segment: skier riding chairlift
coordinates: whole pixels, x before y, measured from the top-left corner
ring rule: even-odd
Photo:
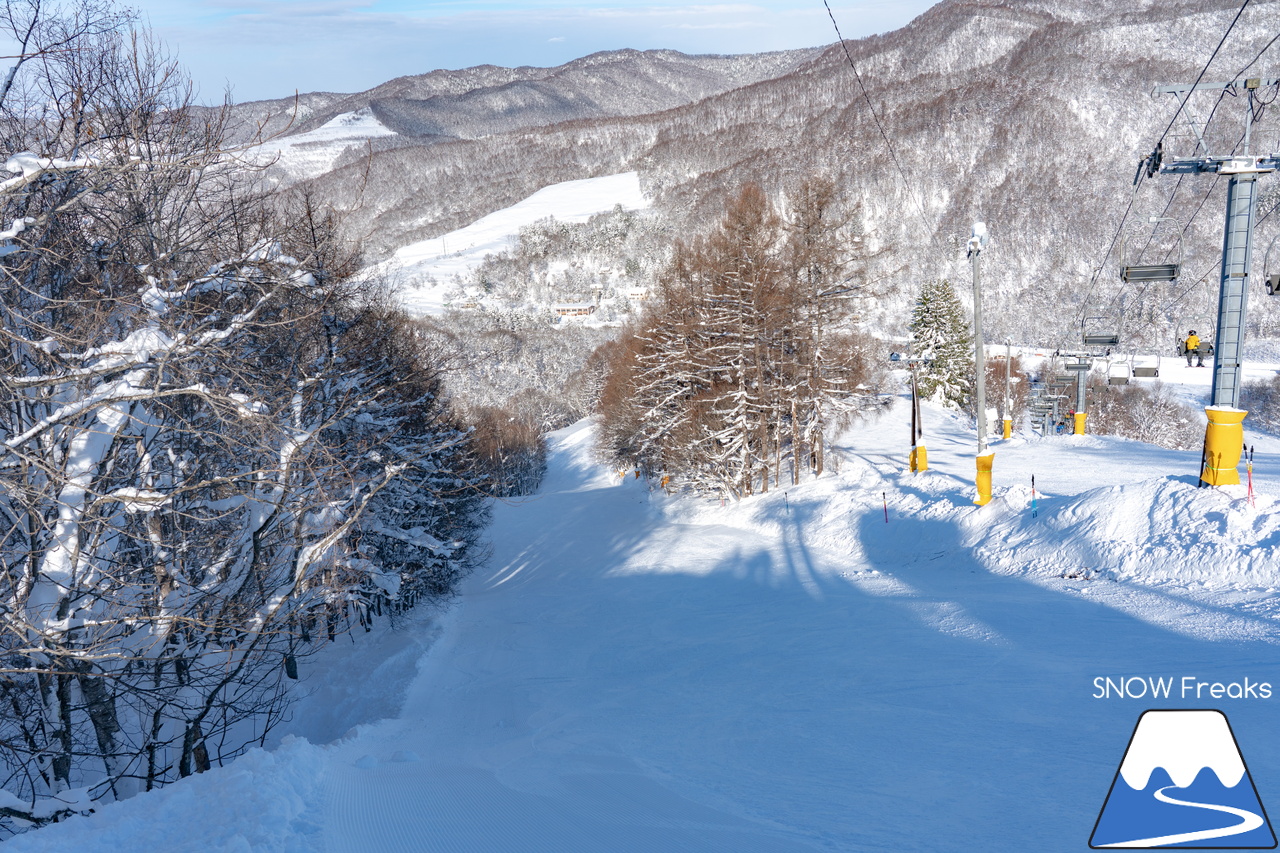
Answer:
[[[1204,350],[1202,347],[1200,339],[1194,329],[1191,329],[1188,336],[1182,343],[1182,351],[1186,358],[1188,367],[1192,366],[1192,360],[1193,354],[1197,359],[1196,367],[1204,367]],[[1208,345],[1207,350],[1212,355],[1212,345]]]

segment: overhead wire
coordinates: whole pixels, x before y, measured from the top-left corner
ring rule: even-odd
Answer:
[[[937,227],[926,215],[922,204],[914,191],[893,145],[869,96],[868,91],[861,75],[858,71],[847,44],[841,33],[833,12],[827,0],[822,0],[832,23],[845,56],[852,71],[878,131],[885,142],[895,167],[912,202],[930,237],[930,241],[937,247]]]
[[[1197,205],[1195,210],[1185,223],[1181,232],[1184,237],[1221,180],[1221,176],[1215,174],[1212,181]],[[1167,312],[1173,307],[1181,303],[1192,290],[1206,279],[1217,265],[1216,264],[1189,286],[1183,289],[1177,296],[1165,303],[1161,310]],[[1272,46],[1280,39],[1280,34],[1276,34],[1258,54],[1237,73],[1234,79],[1238,79]],[[1232,156],[1239,150],[1245,139],[1245,132],[1242,132],[1230,152]],[[1258,107],[1263,109],[1275,102],[1277,95],[1273,95],[1271,99],[1266,101],[1258,100]],[[1261,120],[1261,109],[1256,109],[1251,102],[1250,109],[1255,111],[1251,118],[1256,123]],[[1273,208],[1254,221],[1255,228],[1268,218],[1275,208]],[[1214,112],[1227,94],[1225,88],[1215,104]],[[1208,120],[1212,120],[1212,111]],[[1179,176],[1180,185],[1183,176]],[[1251,93],[1250,98],[1255,97]]]
[[[1142,183],[1143,169],[1141,163],[1127,205],[1100,261],[1095,269],[1076,315],[1077,321],[1082,321],[1100,277],[1124,229]],[[1208,59],[1201,69],[1192,88],[1180,101],[1177,109],[1153,148],[1153,156],[1162,146],[1164,140],[1188,102],[1195,87],[1199,85],[1236,25],[1252,0],[1245,0],[1242,4]],[[1112,306],[1119,298],[1118,294],[1112,301]]]
[[[1188,92],[1186,96],[1182,98],[1177,109],[1156,144],[1162,143],[1185,106],[1189,101],[1194,88],[1201,83],[1211,64],[1218,54],[1245,10],[1250,4],[1252,0],[1245,0],[1212,53],[1192,85],[1192,90]]]
[[[1258,62],[1265,53],[1280,40],[1279,31],[1262,49],[1233,76],[1232,80],[1239,80],[1254,65]],[[1182,232],[1184,236],[1210,194],[1219,181],[1219,177],[1215,175],[1213,183],[1202,198],[1195,211],[1184,225]],[[1228,90],[1223,89],[1219,94],[1205,122],[1206,129],[1212,121],[1217,110],[1225,98]],[[1160,216],[1165,216],[1182,185],[1185,175],[1179,175],[1178,180]],[[1230,153],[1235,154],[1244,138],[1243,133]],[[1270,101],[1259,102],[1262,107],[1268,106],[1276,100],[1274,95]],[[1197,139],[1193,154],[1199,150],[1200,143]],[[1261,116],[1255,115],[1253,120],[1257,122]],[[1146,246],[1149,248],[1151,237],[1149,237]]]

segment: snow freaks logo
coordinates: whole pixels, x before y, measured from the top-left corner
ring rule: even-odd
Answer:
[[[1148,710],[1140,717],[1097,820],[1088,846],[1095,849],[1124,848],[1136,849],[1181,848],[1274,849],[1278,844],[1225,714],[1215,710]]]

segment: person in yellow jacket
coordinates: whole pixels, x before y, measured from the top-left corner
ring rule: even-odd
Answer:
[[[1198,350],[1200,344],[1200,340],[1195,330],[1190,330],[1189,335],[1184,344],[1184,349],[1186,356],[1188,367],[1192,366],[1192,359],[1193,355],[1197,358],[1198,362],[1196,366],[1200,367],[1204,366],[1202,354]]]

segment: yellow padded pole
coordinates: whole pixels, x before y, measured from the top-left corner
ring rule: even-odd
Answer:
[[[992,471],[994,459],[994,451],[986,454],[976,457],[976,465],[977,469],[976,482],[978,496],[974,503],[981,506],[989,503],[992,498]]]
[[[1083,412],[1076,412],[1074,415],[1074,435],[1085,435],[1085,424],[1087,416],[1087,413]]]
[[[1208,420],[1204,446],[1204,465],[1200,479],[1211,486],[1240,484],[1238,467],[1243,447],[1243,421],[1248,411],[1233,408],[1209,406],[1205,409]]]
[[[910,472],[916,472],[928,470],[927,453],[927,449],[922,445],[918,445],[912,449],[910,456]]]
[[[1003,426],[1002,437],[1005,441],[1011,439],[1012,435],[1012,419],[1006,416],[1003,420]]]

